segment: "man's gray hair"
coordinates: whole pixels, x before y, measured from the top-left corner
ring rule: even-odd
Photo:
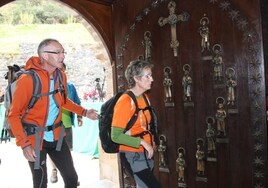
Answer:
[[[39,57],[40,57],[42,52],[43,52],[44,47],[45,47],[52,43],[52,42],[56,42],[59,43],[59,41],[55,39],[49,38],[48,39],[44,39],[39,45],[37,51]]]

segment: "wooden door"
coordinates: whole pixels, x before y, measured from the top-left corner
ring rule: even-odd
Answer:
[[[159,152],[155,156],[155,173],[164,187],[216,188],[239,187],[265,187],[267,149],[266,144],[265,89],[260,6],[258,1],[246,0],[242,2],[238,0],[227,1],[207,0],[168,1],[164,0],[144,1],[135,1],[123,0],[114,2],[113,9],[113,18],[115,38],[116,60],[116,82],[118,91],[126,89],[126,85],[123,78],[125,68],[130,60],[146,57],[144,42],[145,36],[149,36],[152,44],[151,61],[155,66],[153,72],[154,84],[149,96],[158,114],[160,139],[164,140],[167,148],[166,155],[167,166],[159,166]],[[179,156],[181,152],[185,161],[184,181],[180,180],[176,161]],[[200,150],[204,151],[204,168],[198,168],[196,156],[197,150],[197,144],[201,146]],[[190,90],[184,90],[183,80],[188,71],[192,82]],[[175,18],[164,23],[162,19],[167,19],[170,15],[170,3],[175,3]],[[171,89],[172,95],[169,99],[165,92],[165,79],[172,81]],[[216,148],[213,148],[208,134],[210,126],[214,131],[212,135]],[[170,43],[177,40],[179,44],[177,48],[172,48]],[[209,31],[207,35],[202,38],[201,31]],[[219,118],[217,114],[223,115],[223,118]],[[162,21],[162,26],[158,23]]]

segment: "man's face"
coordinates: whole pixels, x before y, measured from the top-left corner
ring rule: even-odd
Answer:
[[[63,62],[65,58],[65,53],[64,49],[61,44],[60,44],[57,42],[51,42],[48,46],[44,47],[43,51],[42,52],[42,58],[46,61],[43,63],[45,63],[52,68],[57,68],[62,69],[63,67]]]

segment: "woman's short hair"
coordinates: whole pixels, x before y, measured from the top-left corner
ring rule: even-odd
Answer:
[[[153,68],[154,65],[148,62],[149,61],[139,60],[134,60],[130,62],[125,71],[125,77],[128,83],[128,87],[131,88],[133,88],[136,84],[135,80],[134,79],[135,76],[143,76],[143,70],[147,68]]]

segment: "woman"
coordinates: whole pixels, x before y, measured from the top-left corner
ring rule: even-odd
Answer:
[[[137,120],[134,124],[130,130],[125,133],[123,133],[129,120],[135,112],[135,104],[131,98],[128,94],[123,94],[119,99],[115,106],[114,111],[111,134],[112,140],[120,145],[119,151],[120,150],[121,163],[127,170],[129,166],[133,174],[136,184],[138,188],[159,188],[161,187],[159,183],[153,174],[153,170],[154,162],[152,158],[154,153],[154,144],[153,137],[150,131],[150,127],[151,117],[149,110],[140,110],[138,116]],[[128,83],[129,89],[136,97],[137,102],[140,109],[144,109],[147,105],[145,100],[143,96],[144,92],[150,89],[153,81],[152,74],[152,69],[153,65],[148,62],[141,60],[131,61],[125,72],[125,76]],[[146,133],[142,136],[140,136],[141,133]]]

